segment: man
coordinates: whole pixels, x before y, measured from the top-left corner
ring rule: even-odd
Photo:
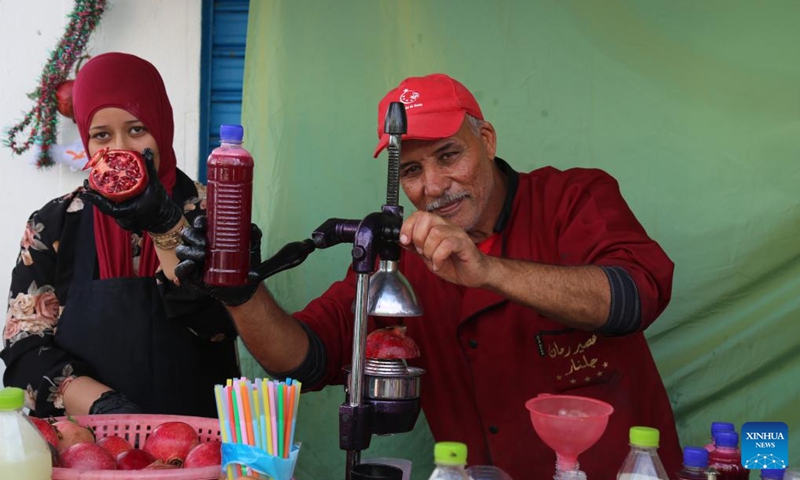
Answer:
[[[660,455],[669,472],[680,470],[680,448],[669,401],[642,331],[661,314],[670,299],[673,264],[660,247],[649,238],[624,201],[615,180],[603,171],[588,169],[558,170],[548,167],[520,175],[496,155],[496,133],[470,92],[462,84],[444,74],[408,78],[384,97],[379,106],[377,156],[388,145],[388,136],[382,133],[383,117],[390,102],[401,101],[406,105],[409,132],[404,135],[400,163],[400,183],[417,210],[404,221],[399,241],[405,248],[399,267],[417,291],[425,316],[405,320],[408,335],[419,343],[421,354],[418,365],[424,368],[421,402],[435,439],[467,442],[470,464],[495,464],[519,480],[552,478],[555,455],[534,432],[524,402],[542,393],[578,395],[604,400],[616,408],[602,439],[578,459],[589,478],[613,479],[628,450],[628,429],[638,424],[661,430]],[[342,367],[350,362],[355,278],[353,272],[295,315],[285,314],[263,286],[240,297],[226,299],[219,291],[252,355],[270,372],[302,379],[318,387],[343,381]],[[191,244],[197,232],[189,232],[186,240]]]

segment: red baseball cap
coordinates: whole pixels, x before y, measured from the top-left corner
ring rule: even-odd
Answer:
[[[459,82],[444,74],[432,74],[427,76],[406,78],[395,88],[387,93],[378,105],[378,133],[379,141],[373,156],[377,157],[383,149],[387,147],[389,142],[389,135],[384,132],[385,117],[390,102],[400,102],[404,103],[407,119],[407,132],[401,139],[438,140],[452,136],[460,129],[466,114],[468,114],[483,121],[483,116],[479,105],[469,90]]]

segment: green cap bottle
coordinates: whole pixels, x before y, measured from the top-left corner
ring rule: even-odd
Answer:
[[[22,389],[15,387],[6,387],[0,390],[0,410],[14,410],[21,409],[24,404],[24,392]]]
[[[656,448],[659,446],[660,434],[659,430],[654,428],[642,426],[635,426],[630,428],[629,437],[630,444],[642,447],[651,448]]]
[[[436,464],[451,466],[466,465],[467,461],[467,448],[466,444],[458,442],[437,442],[434,447],[434,460]]]

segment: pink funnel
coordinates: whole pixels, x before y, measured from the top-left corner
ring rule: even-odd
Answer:
[[[530,413],[531,421],[535,430],[544,443],[557,453],[557,471],[570,471],[578,469],[577,456],[596,443],[605,431],[609,417],[614,411],[613,407],[605,402],[590,398],[577,396],[542,394],[529,400],[524,404]]]

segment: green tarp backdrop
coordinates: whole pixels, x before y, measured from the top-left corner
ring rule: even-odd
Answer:
[[[520,171],[544,166],[601,168],[615,175],[629,204],[651,236],[661,243],[676,265],[671,305],[647,333],[674,408],[683,445],[704,444],[711,421],[784,421],[790,426],[791,465],[800,466],[800,323],[797,318],[800,311],[800,131],[800,3],[792,1],[635,1],[317,0],[252,0],[246,59],[244,107],[245,143],[256,159],[254,219],[265,232],[264,255],[272,255],[287,242],[304,239],[328,217],[359,218],[380,208],[385,199],[386,157],[370,158],[377,138],[377,101],[405,77],[443,71],[461,80],[475,95],[498,132],[498,153]],[[299,479],[342,478],[345,454],[338,449],[338,406],[344,398],[341,386],[303,396],[296,435],[303,443],[297,475]],[[298,310],[344,274],[350,260],[348,245],[315,252],[303,265],[266,281],[286,310]],[[432,439],[424,420],[413,433],[376,439],[364,456],[387,455],[413,459],[416,479],[426,479],[432,467]],[[244,372],[251,377],[263,373],[245,353]]]

